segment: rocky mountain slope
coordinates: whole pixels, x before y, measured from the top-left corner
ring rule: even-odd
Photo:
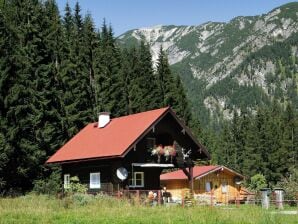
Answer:
[[[237,17],[226,23],[209,22],[196,26],[157,26],[129,31],[118,37],[119,44],[126,46],[131,46],[142,40],[150,44],[154,62],[157,58],[160,45],[164,48],[168,54],[169,61],[172,67],[182,78],[195,112],[201,120],[205,121],[225,119],[231,118],[234,110],[239,111],[243,109],[254,111],[259,104],[270,104],[275,97],[281,105],[291,101],[298,107],[297,93],[298,69],[298,2],[286,4],[263,15],[250,17]]]

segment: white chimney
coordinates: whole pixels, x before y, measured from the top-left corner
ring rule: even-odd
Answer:
[[[108,112],[101,112],[99,113],[98,122],[98,128],[104,128],[110,121],[110,113]]]

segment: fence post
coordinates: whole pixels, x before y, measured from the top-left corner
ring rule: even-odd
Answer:
[[[140,205],[140,194],[139,190],[136,191],[137,197],[137,201]]]
[[[181,201],[183,209],[184,207],[184,192],[182,190],[181,194],[181,198],[182,200]]]
[[[158,204],[161,205],[161,192],[162,191],[158,190]]]

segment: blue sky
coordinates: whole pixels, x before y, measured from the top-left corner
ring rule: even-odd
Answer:
[[[100,27],[104,18],[111,24],[114,30],[115,36],[117,36],[129,30],[137,28],[145,27],[162,24],[163,25],[198,25],[208,21],[222,22],[226,22],[237,16],[251,16],[266,13],[275,8],[281,5],[293,1],[285,0],[78,0],[81,6],[83,14],[90,12],[94,20],[96,27]],[[73,7],[77,0],[57,0],[61,14],[63,15],[65,5],[67,1]]]

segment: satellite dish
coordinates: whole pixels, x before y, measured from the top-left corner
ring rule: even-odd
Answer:
[[[122,181],[126,179],[127,179],[128,175],[128,171],[125,169],[127,168],[121,167],[117,169],[116,174],[118,178]]]
[[[241,178],[238,176],[237,175],[234,179],[234,181],[236,185],[240,185],[242,182]]]

